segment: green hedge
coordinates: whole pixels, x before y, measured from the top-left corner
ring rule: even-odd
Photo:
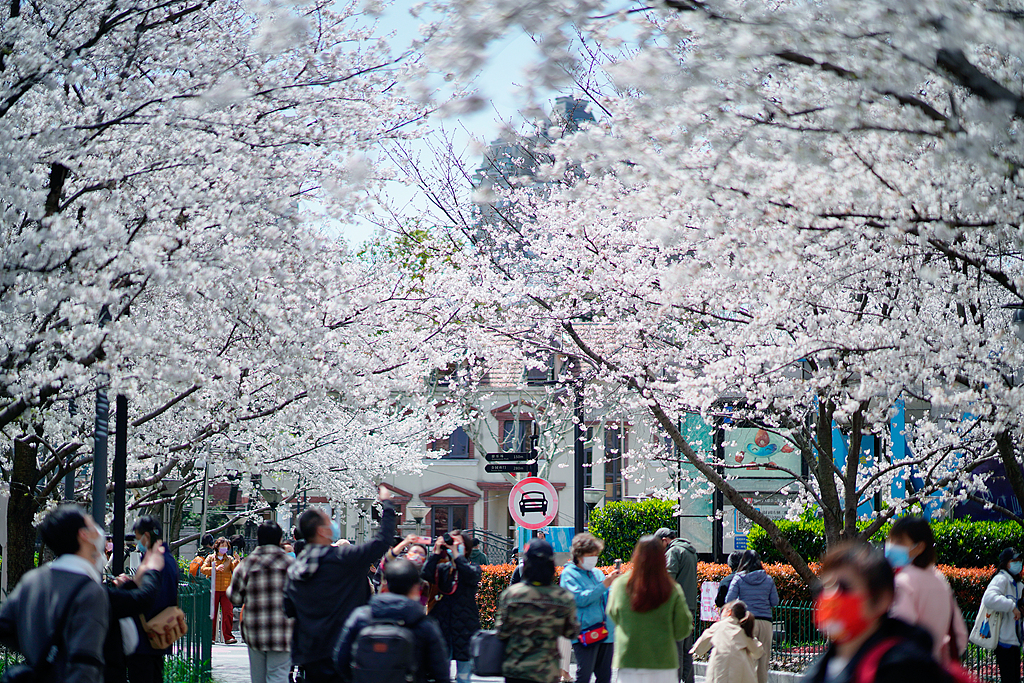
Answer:
[[[628,562],[638,539],[645,534],[652,534],[660,527],[677,528],[678,524],[673,514],[673,502],[657,499],[647,499],[640,501],[614,501],[592,511],[588,528],[590,532],[605,542],[605,549],[599,559],[599,564],[611,565],[616,558]]]
[[[961,567],[990,567],[996,564],[999,551],[1009,546],[1024,548],[1024,528],[1014,522],[993,522],[958,519],[933,522],[932,527],[936,537],[937,564]],[[811,562],[819,560],[825,551],[824,526],[821,519],[805,518],[798,521],[781,520],[776,523],[783,535],[805,559]],[[748,546],[760,554],[764,562],[780,562],[784,561],[762,528],[754,527],[748,537]],[[869,539],[876,544],[883,543],[890,525],[886,525]],[[863,528],[867,522],[857,525]]]

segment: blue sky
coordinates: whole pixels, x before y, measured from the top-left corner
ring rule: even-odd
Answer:
[[[472,114],[431,121],[432,128],[442,125],[453,135],[458,149],[471,150],[473,137],[485,143],[498,137],[506,121],[511,120],[517,127],[522,125],[522,118],[518,113],[524,105],[523,98],[517,92],[524,79],[523,71],[535,53],[533,42],[524,33],[498,42],[490,49],[487,67],[472,80],[471,86],[490,102],[488,106]],[[410,0],[396,0],[380,19],[381,32],[393,33],[391,43],[396,54],[405,50],[418,35],[420,25],[426,18],[413,18],[408,11],[415,3]],[[349,224],[336,223],[332,226],[355,248],[375,235],[375,227],[369,221]],[[388,186],[387,193],[393,203],[406,206],[407,212],[417,213],[423,210],[414,190],[393,183]]]

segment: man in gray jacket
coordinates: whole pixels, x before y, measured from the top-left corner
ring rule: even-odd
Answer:
[[[42,540],[58,556],[55,560],[24,575],[12,593],[0,606],[0,642],[22,653],[41,681],[76,683],[102,683],[104,674],[103,647],[108,628],[109,608],[107,596],[101,584],[101,570],[105,561],[103,532],[81,508],[73,505],[63,505],[50,512],[40,525]],[[61,633],[54,633],[62,621]]]
[[[696,571],[698,558],[694,547],[687,540],[678,538],[676,531],[666,528],[662,528],[655,532],[655,536],[661,540],[665,547],[668,572],[682,588],[690,613],[697,616],[697,576]],[[692,657],[690,650],[693,644],[693,633],[678,644],[680,665],[678,678],[685,683],[694,683],[694,675]]]

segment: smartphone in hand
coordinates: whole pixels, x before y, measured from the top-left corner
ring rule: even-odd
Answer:
[[[615,570],[620,572],[622,564],[622,560],[617,558],[614,562]]]

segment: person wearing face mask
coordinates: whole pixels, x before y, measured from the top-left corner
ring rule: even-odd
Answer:
[[[104,561],[104,537],[102,531],[82,509],[74,505],[62,505],[48,513],[39,527],[43,542],[58,556],[55,560],[25,574],[0,607],[0,643],[21,653],[36,675],[32,680],[61,681],[72,683],[99,683],[103,680],[104,666],[103,647],[109,624],[109,607],[106,594],[101,585],[101,572]],[[47,655],[56,644],[56,657],[47,665]]]
[[[156,516],[144,515],[136,521],[133,531],[138,543],[146,553],[157,552],[164,554],[163,569],[160,573],[160,586],[157,596],[143,615],[146,620],[151,619],[168,607],[177,606],[179,573],[177,562],[162,540],[162,524]],[[162,683],[164,679],[164,667],[165,657],[172,652],[170,647],[160,650],[154,649],[147,638],[142,638],[138,648],[126,660],[128,679],[131,683]]]
[[[933,655],[942,662],[959,661],[967,646],[967,629],[951,588],[942,573],[937,570],[934,536],[930,524],[920,516],[906,516],[898,519],[892,524],[885,546],[885,555],[895,572],[895,594],[890,615],[923,628],[929,632],[933,640]]]
[[[981,604],[984,609],[998,614],[1000,618],[995,653],[1002,683],[1021,683],[1021,653],[1022,631],[1021,597],[1024,586],[1021,582],[1021,573],[1024,566],[1021,553],[1013,548],[1006,548],[999,555],[997,572],[990,581],[982,598]]]
[[[573,596],[582,633],[586,633],[604,625],[608,632],[607,637],[587,643],[575,639],[572,646],[576,657],[577,666],[576,683],[590,683],[592,675],[597,683],[611,683],[614,634],[614,624],[606,616],[606,611],[609,589],[621,575],[621,569],[615,569],[606,576],[597,567],[598,558],[604,547],[604,543],[592,534],[584,532],[576,535],[572,540],[571,549],[572,560],[564,566],[559,584]]]
[[[379,529],[371,541],[358,545],[333,546],[340,537],[340,526],[321,510],[312,507],[299,516],[299,530],[307,543],[288,570],[284,591],[284,610],[286,615],[295,619],[291,645],[291,662],[302,668],[307,683],[334,683],[340,679],[332,656],[346,620],[354,609],[368,603],[370,590],[366,575],[367,567],[378,562],[388,548],[396,530],[396,514],[389,490],[380,486],[379,497],[381,508]]]
[[[108,633],[104,647],[105,668],[104,677],[105,683],[127,683],[127,656],[135,652],[145,635],[137,617],[148,610],[160,592],[162,572],[164,568],[165,554],[158,549],[163,544],[157,540],[157,552],[147,553],[137,570],[131,577],[121,574],[105,586],[110,606],[110,620]]]
[[[214,542],[213,553],[207,556],[202,565],[201,572],[209,578],[215,577],[214,596],[213,628],[211,632],[216,635],[217,612],[219,608],[221,613],[222,635],[225,644],[234,644],[237,640],[232,636],[233,618],[233,609],[227,594],[227,590],[231,584],[232,575],[239,562],[237,558],[230,554],[231,546],[227,538],[221,537]]]
[[[822,558],[820,580],[814,609],[815,626],[829,638],[830,644],[823,656],[815,661],[801,679],[805,683],[905,683],[909,681],[947,681],[943,668],[931,654],[932,641],[928,631],[889,616],[894,594],[894,579],[892,570],[881,551],[865,543],[849,542],[835,547]]]
[[[456,682],[469,683],[471,667],[470,656],[470,641],[474,633],[480,629],[479,612],[476,596],[482,573],[481,568],[466,557],[464,540],[460,531],[453,531],[438,537],[433,554],[428,558],[420,576],[435,588],[434,603],[429,613],[438,623],[445,638],[451,658],[456,662]]]
[[[387,587],[385,568],[388,564],[397,559],[403,558],[409,560],[417,569],[421,571],[428,555],[425,546],[416,542],[419,537],[415,535],[409,535],[386,552],[379,565],[377,574],[382,580],[379,591],[385,591]],[[425,586],[421,586],[421,604],[426,605],[429,591],[424,581]]]

